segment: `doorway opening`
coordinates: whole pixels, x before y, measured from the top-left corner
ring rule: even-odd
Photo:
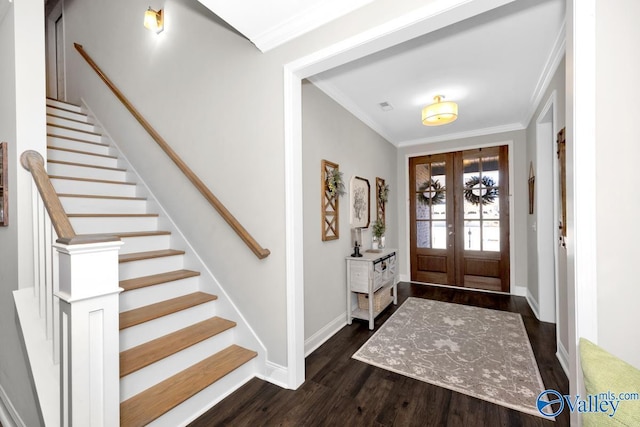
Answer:
[[[536,235],[536,244],[538,301],[533,305],[538,307],[538,319],[552,323],[556,323],[557,307],[558,251],[556,245],[558,240],[557,227],[557,220],[558,210],[556,201],[558,197],[557,179],[553,179],[557,175],[555,137],[557,132],[555,114],[555,92],[546,104],[536,122],[536,155],[535,198],[534,207],[535,219],[531,226]]]
[[[47,96],[50,98],[66,101],[65,79],[64,51],[64,22],[62,10],[62,2],[60,1],[47,12],[46,25],[46,48]]]

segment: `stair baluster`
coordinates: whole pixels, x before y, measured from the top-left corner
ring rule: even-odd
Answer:
[[[49,378],[46,390],[58,390],[59,393],[44,393],[40,389],[38,395],[46,425],[119,425],[119,350],[113,343],[119,340],[119,303],[118,252],[122,243],[117,236],[80,236],[76,235],[44,168],[44,159],[36,151],[25,151],[20,158],[23,166],[33,175],[34,183],[33,199],[34,261],[34,285],[31,302],[34,318],[39,318],[46,342],[51,340],[50,353],[38,354],[38,345],[31,334],[26,344],[32,368],[44,367],[48,372],[59,371],[59,379]],[[20,317],[23,330],[28,328],[26,317]],[[44,376],[35,374],[37,386]],[[24,299],[16,297],[16,306]]]

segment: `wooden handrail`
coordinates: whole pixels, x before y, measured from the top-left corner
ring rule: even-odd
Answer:
[[[113,93],[149,134],[189,180],[230,226],[253,252],[258,258],[262,259],[268,257],[271,252],[259,244],[202,181],[158,133],[113,83],[91,58],[80,44],[74,43],[76,49]]]
[[[106,75],[86,52],[80,44],[74,43],[75,48],[122,103],[169,157],[231,227],[259,259],[263,259],[270,255],[270,251],[257,243],[257,242],[239,222],[210,190],[206,186],[200,179],[186,164],[140,113]]]
[[[70,245],[115,241],[121,240],[119,237],[106,235],[77,235],[74,230],[56,192],[44,167],[44,159],[37,151],[31,150],[24,151],[20,158],[22,166],[31,173],[35,183],[58,237],[57,242]]]
[[[36,151],[28,150],[23,152],[20,158],[22,166],[31,173],[37,188],[40,194],[46,209],[48,212],[53,226],[59,238],[69,240],[74,238],[76,234],[66,214],[54,188],[44,167],[44,158]]]

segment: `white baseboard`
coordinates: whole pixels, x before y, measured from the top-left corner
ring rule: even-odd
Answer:
[[[560,363],[567,378],[570,378],[569,371],[569,356],[567,351],[564,347],[559,339],[557,339],[557,351],[556,356]]]
[[[288,368],[277,364],[272,362],[267,361],[266,364],[265,375],[257,375],[257,377],[261,379],[269,382],[273,384],[286,389],[290,389],[289,384],[289,373]]]
[[[540,320],[540,314],[538,302],[537,302],[528,290],[527,289],[526,295],[526,299],[529,305],[537,319]]]
[[[9,398],[6,393],[3,387],[0,384],[0,424],[4,427],[27,427],[15,409]]]
[[[528,292],[528,288],[526,286],[522,286],[514,285],[511,293],[516,296],[527,297]]]
[[[343,313],[311,337],[305,341],[305,357],[311,353],[342,328],[346,323],[346,313]],[[261,379],[283,388],[290,389],[289,382],[289,372],[288,368],[267,360],[264,374],[256,375]]]
[[[323,344],[336,333],[346,325],[346,313],[342,313],[328,324],[306,340],[305,341],[305,358]]]

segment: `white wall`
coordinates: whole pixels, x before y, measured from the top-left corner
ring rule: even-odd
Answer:
[[[509,214],[515,218],[515,227],[510,232],[510,243],[514,249],[514,257],[510,260],[513,273],[511,278],[512,286],[512,292],[516,291],[522,293],[527,285],[527,230],[528,196],[527,188],[528,172],[528,167],[526,163],[526,135],[524,130],[433,143],[406,147],[399,149],[397,158],[398,170],[398,180],[403,190],[397,194],[399,230],[400,262],[400,271],[401,279],[409,280],[410,276],[409,259],[409,215],[408,209],[409,203],[408,194],[406,190],[408,183],[408,158],[426,154],[456,151],[482,146],[495,145],[504,145],[509,141],[513,141],[513,149],[509,154],[510,160],[513,164],[513,180],[514,186],[510,190],[515,211]]]
[[[638,190],[638,162],[640,158],[640,125],[638,119],[640,112],[637,96],[640,91],[640,58],[637,53],[640,30],[636,20],[640,15],[640,3],[635,0],[623,0],[607,1],[597,0],[596,5],[596,127],[596,187],[594,196],[598,202],[596,212],[598,315],[598,343],[609,351],[637,367],[640,367],[640,340],[636,329],[640,322],[640,287],[638,283],[638,243],[640,239],[640,229],[637,218],[640,211],[640,200],[637,196]]]
[[[20,166],[19,157],[24,150],[33,149],[45,153],[44,30],[32,25],[33,22],[43,21],[43,3],[37,0],[23,0],[10,5],[4,18],[0,18],[0,105],[0,141],[8,142],[9,226],[0,228],[0,339],[2,343],[0,353],[0,399],[8,401],[10,416],[18,418],[27,426],[37,426],[41,423],[20,339],[12,293],[16,289],[33,286],[33,260],[31,226],[31,176]]]
[[[224,287],[267,347],[269,361],[282,365],[287,365],[285,238],[283,64],[436,1],[398,0],[379,0],[276,49],[263,54],[198,3],[190,0],[169,0],[149,4],[165,10],[165,31],[157,36],[145,30],[140,22],[147,6],[121,0],[104,3],[70,0],[65,2],[65,32],[68,100],[77,102],[84,97],[165,207]],[[262,245],[271,250],[271,255],[261,262],[252,254],[149,139],[117,104],[72,48],[73,41],[80,43],[159,132]]]
[[[396,182],[396,148],[331,99],[310,82],[304,81],[302,89],[303,109],[302,113],[304,194],[304,249],[305,343],[312,339],[312,344],[317,344],[346,322],[346,266],[345,257],[353,252],[349,221],[349,181],[353,175],[368,179],[371,187],[370,219],[372,225],[376,218],[375,185],[377,177],[383,178],[390,188],[390,196],[400,191]],[[347,193],[340,199],[339,214],[340,239],[325,242],[321,241],[321,163],[323,159],[338,163],[344,179]],[[397,248],[397,211],[395,203],[387,203],[386,208],[386,224],[385,243],[387,247]],[[363,244],[370,247],[370,239]]]

